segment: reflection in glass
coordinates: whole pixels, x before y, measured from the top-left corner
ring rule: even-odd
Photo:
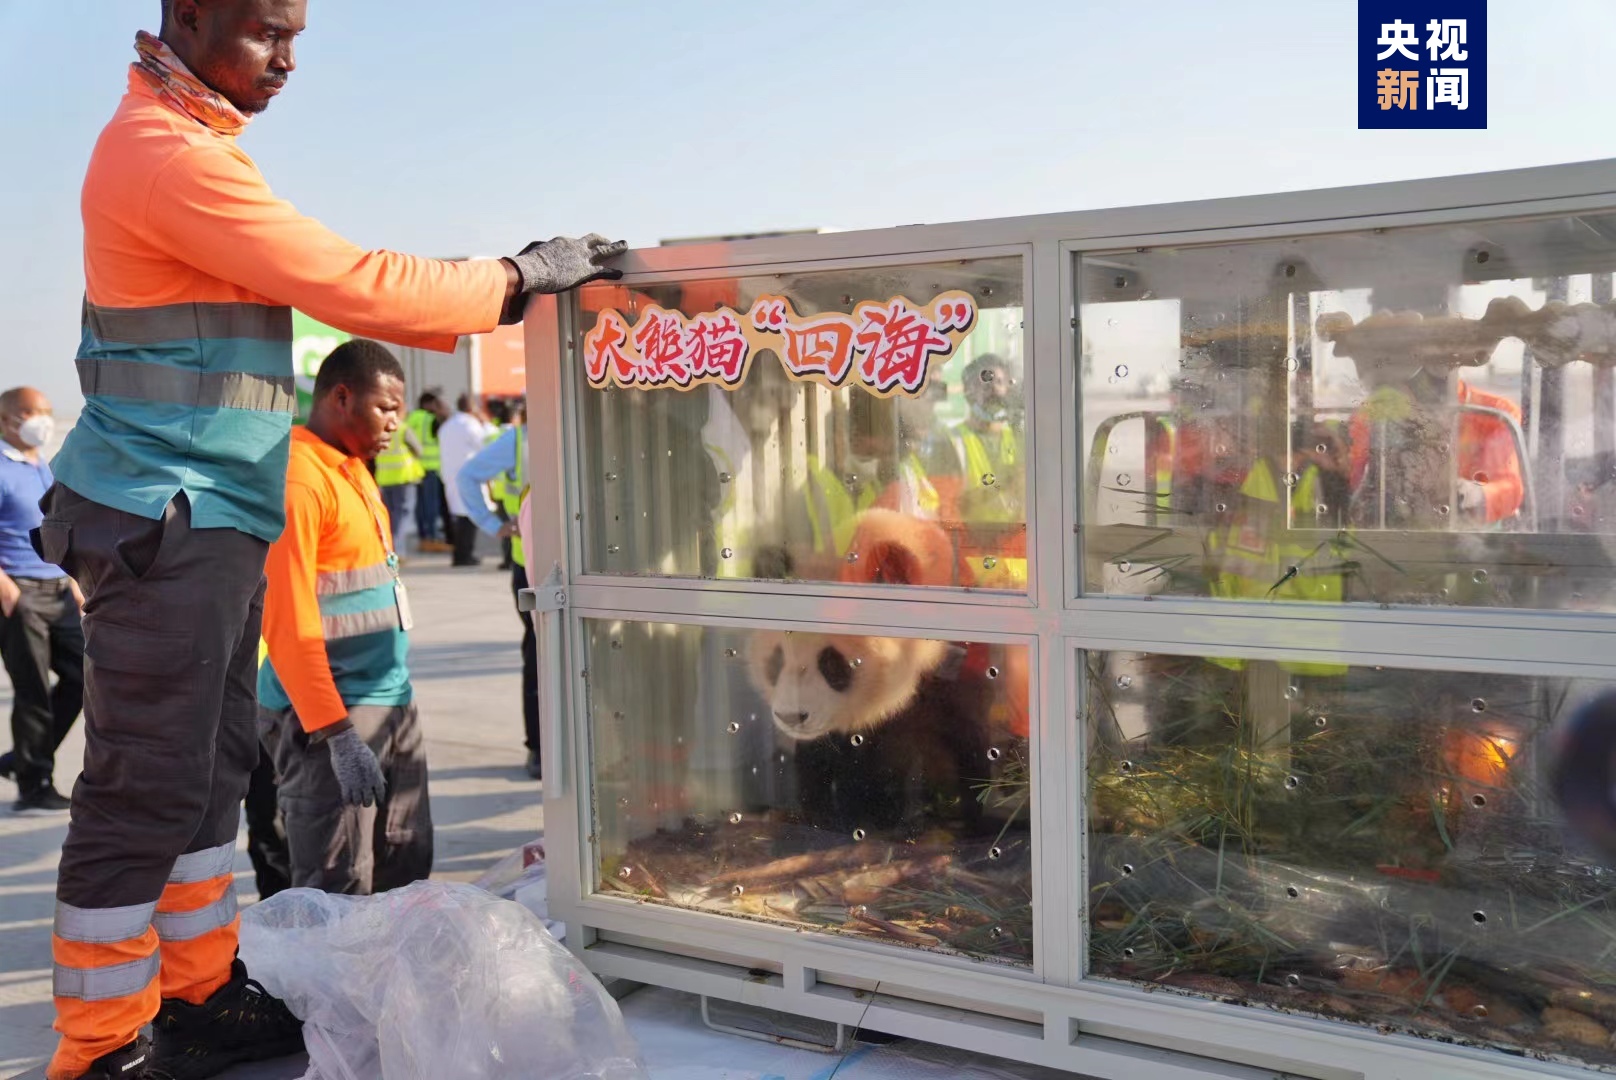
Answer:
[[[1026,647],[913,639],[592,620],[586,623],[595,830],[600,858],[597,890],[710,911],[1025,964],[1032,962]]]
[[[1082,386],[1086,453],[1086,587],[1092,591],[1316,602],[1421,603],[1608,610],[1616,601],[1607,535],[1616,533],[1616,306],[1611,303],[1616,257],[1616,217],[1577,217],[1339,235],[1087,257],[1081,263]]]
[[[1568,838],[1547,790],[1539,737],[1593,687],[1558,679],[1286,664],[1118,653],[1087,653],[1091,974],[1477,1043],[1615,1065],[1616,995],[1608,988],[1616,946],[1616,882]]]
[[[1018,257],[919,266],[762,276],[625,287],[598,285],[580,291],[581,342],[607,309],[630,323],[652,304],[692,317],[721,307],[745,315],[760,296],[784,296],[796,317],[853,312],[860,303],[903,296],[920,306],[953,289],[968,293],[977,305],[973,329],[944,361],[932,360],[929,381],[918,393],[878,397],[852,379],[837,388],[791,377],[775,351],[758,352],[738,387],[591,388],[580,375],[585,557],[589,573],[951,586],[1023,591],[1026,585],[1022,266]]]

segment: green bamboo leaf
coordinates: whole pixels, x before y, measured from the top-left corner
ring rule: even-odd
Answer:
[[[1397,573],[1403,574],[1407,572],[1403,567],[1381,553],[1368,543],[1360,539],[1356,535],[1346,531],[1341,531],[1337,536],[1336,543],[1348,549],[1357,548],[1363,550],[1382,562]]]
[[[1443,816],[1443,810],[1437,795],[1433,792],[1429,796],[1433,819],[1440,837],[1446,849],[1450,852],[1456,850],[1448,833]]]

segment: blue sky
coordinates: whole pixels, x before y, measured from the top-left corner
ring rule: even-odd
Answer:
[[[1505,0],[1491,4],[1490,129],[1477,132],[1357,132],[1353,87],[1355,0],[924,0],[806,0],[786,8],[723,0],[608,4],[538,0],[314,0],[291,86],[242,138],[278,193],[359,243],[429,254],[507,254],[531,239],[595,229],[648,245],[664,237],[785,227],[875,227],[1362,183],[1616,156],[1607,99],[1616,2],[1560,0],[1548,6]],[[39,383],[69,413],[79,406],[72,366],[82,286],[77,192],[92,142],[121,95],[135,29],[155,27],[158,0],[0,0],[0,232],[7,257],[0,261],[0,383]]]

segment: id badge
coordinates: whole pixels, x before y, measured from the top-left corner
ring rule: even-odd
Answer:
[[[407,631],[413,630],[413,617],[411,611],[406,587],[402,581],[395,579],[394,586],[395,601],[399,622],[400,630]]]

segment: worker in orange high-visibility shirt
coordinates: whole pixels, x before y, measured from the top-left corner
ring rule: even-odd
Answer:
[[[1468,520],[1494,524],[1514,516],[1523,504],[1524,492],[1522,465],[1510,425],[1497,416],[1461,410],[1458,421],[1458,443],[1456,456],[1458,512]],[[1438,381],[1421,371],[1399,383],[1366,369],[1365,382],[1374,390],[1369,402],[1352,415],[1349,432],[1351,488],[1356,492],[1367,476],[1370,456],[1372,415],[1378,410],[1399,413],[1399,396],[1413,392],[1442,392]],[[1519,405],[1508,398],[1480,391],[1458,378],[1457,399],[1460,404],[1480,406],[1503,413],[1519,424],[1522,416]]]
[[[242,798],[258,754],[255,652],[260,630],[265,552],[281,531],[289,437],[295,402],[291,349],[291,307],[348,333],[449,352],[458,338],[519,318],[526,293],[561,291],[615,272],[601,263],[625,249],[598,236],[533,243],[509,259],[451,262],[358,248],[276,198],[236,139],[287,83],[308,0],[166,0],[160,35],[139,34],[127,92],[91,155],[81,198],[86,291],[78,369],[86,406],[57,458],[34,543],[42,556],[82,583],[85,601],[87,746],[59,871],[53,941],[53,992],[61,1041],[46,1071],[50,1080],[211,1077],[235,1062],[279,1055],[298,1046],[298,1023],[234,961],[238,928],[231,873]],[[140,1035],[153,1020],[155,1048]]]
[[[276,763],[279,801],[288,836],[291,886],[362,895],[408,884],[430,875],[433,851],[425,756],[407,663],[409,612],[388,513],[366,463],[387,449],[403,421],[404,370],[393,355],[375,341],[354,339],[337,347],[320,366],[307,427],[294,428],[286,493],[286,529],[269,550],[263,626],[269,657],[258,673],[261,727]]]

